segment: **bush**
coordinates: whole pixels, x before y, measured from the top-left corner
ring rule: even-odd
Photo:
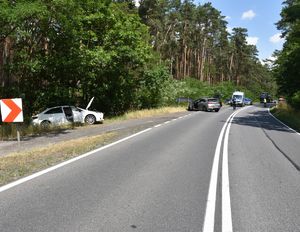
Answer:
[[[291,104],[294,108],[299,110],[300,108],[300,91],[298,91],[292,95],[291,99],[289,99],[289,100]]]

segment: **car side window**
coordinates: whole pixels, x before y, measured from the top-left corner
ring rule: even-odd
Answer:
[[[51,109],[45,112],[45,114],[54,114],[63,113],[62,108],[61,107],[58,107]]]
[[[67,116],[71,115],[72,116],[73,115],[71,107],[63,107],[63,109],[65,113]]]
[[[72,112],[73,111],[81,112],[82,110],[74,106],[70,107],[72,108]]]

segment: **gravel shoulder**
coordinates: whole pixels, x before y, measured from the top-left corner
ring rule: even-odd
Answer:
[[[0,141],[0,156],[4,156],[14,152],[31,150],[31,149],[44,147],[58,143],[63,141],[67,141],[84,137],[99,135],[110,132],[117,132],[118,134],[117,140],[124,137],[150,127],[154,125],[159,124],[164,122],[190,113],[187,111],[180,112],[160,115],[159,116],[147,117],[140,119],[132,119],[118,122],[114,122],[107,124],[104,121],[104,124],[98,124],[90,126],[78,127],[74,129],[69,129],[63,130],[56,132],[52,132],[39,136],[30,136],[21,138],[20,147],[17,141]]]

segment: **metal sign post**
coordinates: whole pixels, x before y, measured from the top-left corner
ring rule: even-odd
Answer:
[[[18,123],[16,125],[17,135],[18,147],[20,147],[20,127]]]

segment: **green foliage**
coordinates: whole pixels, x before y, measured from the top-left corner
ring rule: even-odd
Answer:
[[[297,109],[300,109],[300,91],[298,91],[294,93],[289,100],[291,103],[291,105]]]
[[[0,24],[4,24],[0,31],[0,53],[4,55],[4,62],[0,64],[0,80],[3,87],[0,91],[1,97],[11,97],[24,96],[25,107],[30,116],[31,112],[37,111],[53,105],[64,104],[74,104],[85,106],[91,97],[95,96],[93,107],[109,114],[118,114],[136,106],[137,102],[136,97],[138,90],[142,71],[152,57],[152,50],[148,43],[149,39],[147,27],[141,23],[137,14],[132,11],[123,11],[123,3],[113,3],[109,0],[97,1],[70,0],[48,1],[37,0],[33,1],[23,1],[13,4],[8,1],[0,2]]]
[[[168,72],[165,67],[161,67],[159,66],[152,69],[148,70],[146,70],[143,74],[140,83],[140,89],[138,95],[140,103],[140,107],[143,108],[149,108],[158,107],[164,104],[164,102],[169,100],[164,99],[169,97],[168,94],[167,89],[170,85],[170,78],[171,78]]]
[[[24,101],[25,120],[29,120],[32,113],[54,105],[73,104],[85,107],[90,98],[95,97],[92,107],[102,111],[107,115],[119,115],[129,110],[170,105],[175,103],[176,98],[181,97],[195,98],[219,94],[227,98],[235,88],[234,84],[239,84],[239,88],[245,88],[256,94],[262,89],[268,89],[268,83],[272,81],[267,70],[256,62],[256,49],[245,44],[246,30],[237,28],[231,37],[226,30],[226,22],[220,12],[209,3],[197,6],[190,0],[141,0],[139,10],[134,5],[134,0],[57,0],[11,1],[0,1],[0,54],[3,59],[0,60],[0,97],[22,97]]]
[[[284,2],[284,6],[281,13],[281,20],[277,23],[278,29],[281,29],[286,39],[282,51],[276,53],[277,59],[275,63],[274,71],[277,81],[279,88],[279,94],[286,95],[289,102],[295,107],[300,108],[299,100],[300,78],[300,0],[290,0]]]

